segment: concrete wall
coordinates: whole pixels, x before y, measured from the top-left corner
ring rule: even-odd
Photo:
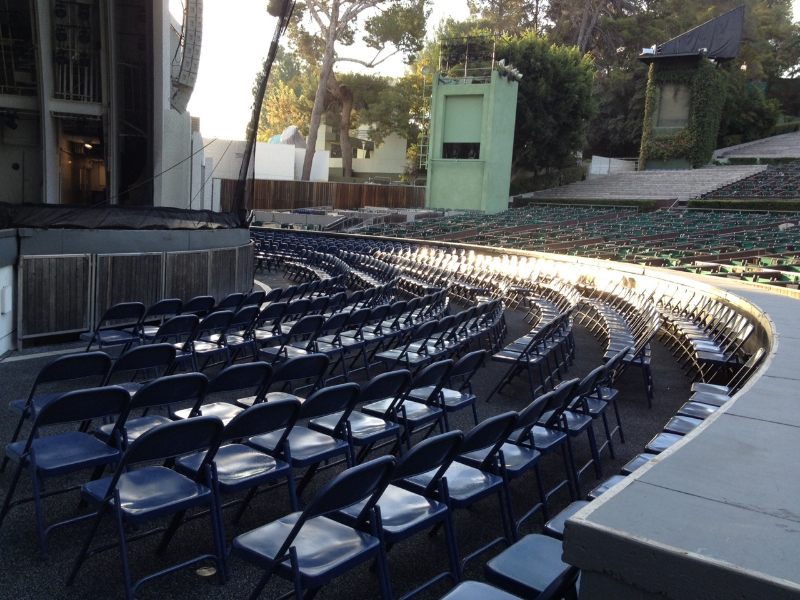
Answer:
[[[407,139],[393,132],[385,139],[384,143],[372,150],[370,158],[353,158],[352,165],[354,174],[374,174],[396,177],[403,173],[406,163]],[[330,158],[330,169],[342,169],[342,158]],[[363,153],[359,149],[359,154]]]
[[[426,201],[426,207],[480,210],[489,213],[496,213],[507,209],[508,205],[518,84],[501,77],[493,70],[490,83],[465,83],[460,80],[443,82],[440,76],[434,77]],[[480,143],[478,158],[447,158],[445,144],[465,147]]]
[[[13,349],[17,343],[15,333],[16,327],[16,279],[17,245],[16,230],[0,230],[0,356]]]
[[[133,231],[109,230],[60,230],[20,229],[20,254],[25,256],[71,254],[104,254],[183,251],[244,246],[249,243],[249,233],[248,229],[224,230],[203,230],[193,231],[185,230],[165,231],[161,230]]]

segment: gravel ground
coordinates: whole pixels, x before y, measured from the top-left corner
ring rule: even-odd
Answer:
[[[118,550],[114,549],[88,559],[71,589],[64,586],[74,558],[89,529],[86,522],[56,530],[49,538],[49,559],[40,559],[32,503],[13,508],[0,529],[0,598],[35,599],[77,598],[124,598]],[[648,410],[641,372],[628,370],[617,383],[627,444],[615,444],[617,455],[613,461],[606,450],[602,458],[605,477],[615,474],[658,432],[689,396],[689,381],[663,346],[654,342],[652,350],[656,395],[653,408]],[[137,599],[247,598],[260,577],[260,571],[232,558],[230,579],[223,587],[216,577],[202,577],[189,568],[144,585],[137,595]],[[441,531],[432,537],[422,533],[393,548],[388,557],[394,594],[397,598],[447,567],[444,535]],[[158,535],[129,544],[133,578],[213,548],[208,521],[204,517],[183,526],[164,555],[154,555]],[[484,400],[506,371],[502,365],[488,361],[474,379],[480,419],[509,410],[521,410],[532,400],[526,377],[519,377],[489,403]],[[488,498],[471,509],[456,512],[455,521],[459,547],[462,557],[487,541],[499,536],[502,530],[497,498]],[[4,403],[27,395],[37,371],[53,357],[39,354],[77,346],[69,344],[30,350],[0,362],[0,400]],[[279,488],[258,496],[238,524],[232,523],[232,511],[227,511],[225,524],[228,543],[236,536],[285,515],[290,510],[286,490]],[[377,576],[365,565],[337,579],[318,593],[320,599],[376,598],[379,594]],[[575,326],[577,357],[567,376],[580,378],[601,363],[602,345],[584,328]],[[77,492],[45,500],[45,517],[48,524],[75,514]],[[529,508],[537,499],[535,481],[530,475],[512,483],[512,491],[518,514]],[[563,463],[559,454],[546,457],[542,464],[546,484],[552,485],[563,477]],[[528,332],[520,311],[508,311],[508,342]],[[318,473],[300,500],[302,506],[340,467]],[[482,579],[484,563],[500,550],[493,550],[474,561],[467,569],[467,578]],[[0,413],[0,439],[9,440],[17,420],[4,409]],[[260,597],[273,598],[290,589],[288,582],[274,578]],[[451,417],[451,425],[467,432],[473,425],[471,411],[465,410]],[[569,504],[569,494],[564,490],[551,499],[552,515]],[[116,538],[111,520],[107,518],[96,539],[110,541]],[[589,470],[581,481],[584,494],[601,482]],[[0,477],[0,493],[5,497],[13,470],[13,463]],[[575,445],[578,460],[588,461],[588,447],[583,436]],[[542,519],[539,513],[524,526],[523,533],[540,531]],[[424,597],[439,598],[451,585],[441,582]],[[282,280],[276,275],[259,277],[265,285],[281,285]],[[30,493],[30,482],[23,477],[17,496]],[[599,423],[595,424],[599,440],[604,438]]]

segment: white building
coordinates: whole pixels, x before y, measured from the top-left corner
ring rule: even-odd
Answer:
[[[210,208],[210,197],[202,193],[203,170],[212,167],[202,156],[202,139],[185,108],[197,73],[202,35],[202,6],[200,0],[188,0],[183,24],[170,16],[167,1],[132,0],[5,0],[0,8],[0,116],[2,123],[0,130],[0,201],[73,204],[99,203],[141,205]]]

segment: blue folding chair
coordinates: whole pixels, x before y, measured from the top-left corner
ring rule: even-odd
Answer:
[[[48,363],[40,370],[27,397],[9,402],[9,411],[20,416],[10,443],[16,442],[26,421],[33,421],[44,406],[60,395],[64,388],[59,393],[49,389],[51,387],[63,387],[59,384],[73,384],[79,380],[83,380],[83,387],[94,387],[102,385],[112,365],[112,360],[108,355],[102,352],[91,352],[57,357]],[[4,458],[0,472],[4,471],[9,458]],[[49,393],[42,394],[40,387],[47,386]]]
[[[120,320],[138,327],[147,310],[144,304],[140,302],[128,302],[117,304],[105,311],[98,322],[94,331],[81,334],[80,340],[87,343],[86,352],[90,350],[93,345],[97,344],[98,350],[102,350],[106,346],[114,346],[123,345],[125,350],[132,345],[140,343],[139,331],[127,331],[118,328]]]
[[[288,398],[301,398],[300,393],[312,393],[322,386],[329,362],[327,356],[320,354],[312,354],[304,356],[300,356],[279,364],[275,369],[270,384],[270,388],[279,388],[274,391],[269,392],[264,396],[263,401],[271,401]],[[235,401],[239,406],[246,407],[253,404],[256,398],[240,398]]]
[[[16,463],[17,467],[12,477],[0,514],[0,526],[12,507],[30,501],[34,502],[41,555],[46,558],[46,537],[55,528],[87,518],[83,516],[63,521],[45,528],[42,503],[42,498],[75,490],[77,486],[43,492],[40,488],[44,479],[62,476],[88,469],[94,469],[92,479],[98,479],[107,465],[117,462],[120,456],[118,431],[131,399],[126,389],[114,386],[68,392],[56,398],[41,408],[36,417],[27,440],[7,444],[5,454],[6,458]],[[44,435],[50,429],[64,424],[89,422],[93,420],[119,415],[106,443],[83,431],[74,431]],[[24,470],[30,473],[34,496],[13,501],[17,485]]]
[[[219,417],[226,425],[245,408],[237,402],[240,398],[248,405],[256,404],[263,401],[269,388],[273,372],[272,368],[269,364],[262,362],[249,363],[234,365],[223,369],[211,378],[203,396],[198,398],[194,405],[190,408],[172,411],[170,416],[174,419],[180,419],[193,417],[201,415],[213,415]],[[227,395],[226,401],[208,402],[215,395]]]
[[[443,525],[445,529],[450,570],[437,575],[403,597],[413,596],[445,578],[452,578],[454,582],[459,582],[459,559],[452,516],[446,500],[447,496],[446,485],[443,476],[457,454],[464,435],[459,431],[453,431],[424,440],[416,445],[399,459],[392,477],[392,482],[381,495],[378,501],[380,511],[383,536],[387,546],[387,552],[396,544],[422,531]],[[404,479],[432,471],[435,472],[424,493],[420,494],[402,488]],[[364,507],[363,502],[344,509],[339,513],[344,523],[354,524]]]
[[[302,402],[299,419],[308,420],[336,413],[340,414],[340,420],[332,435],[325,434],[302,426],[295,426],[289,431],[287,440],[291,451],[291,461],[293,468],[307,469],[297,487],[297,495],[300,495],[320,467],[321,463],[343,456],[348,468],[354,464],[345,414],[349,413],[358,401],[360,392],[359,386],[353,382],[340,385],[327,387],[316,391]],[[283,439],[283,431],[278,430],[251,438],[247,443],[272,455]]]
[[[101,385],[118,385],[126,389],[132,395],[148,381],[155,379],[169,372],[176,357],[176,350],[173,345],[165,343],[136,346],[131,348],[119,356],[104,379]],[[114,382],[115,378],[120,378],[121,374],[125,374],[127,381]],[[136,377],[145,372],[144,379]]]
[[[300,403],[296,400],[281,400],[273,402],[253,405],[236,416],[227,424],[223,433],[221,445],[214,458],[220,494],[232,494],[245,490],[249,490],[235,518],[236,523],[256,494],[258,486],[285,479],[289,489],[291,511],[298,511],[290,449],[286,441],[296,421],[300,410]],[[191,478],[197,478],[206,456],[202,452],[176,460],[175,470]],[[276,432],[277,438],[273,447],[268,450],[251,441]],[[251,440],[244,443],[240,440],[247,440],[253,436]]]
[[[85,560],[91,556],[117,546],[113,544],[91,549],[92,542],[106,513],[114,515],[119,543],[126,598],[132,600],[139,586],[153,579],[210,559],[216,563],[221,583],[225,581],[226,574],[225,539],[213,460],[222,438],[224,426],[217,417],[198,417],[165,424],[148,431],[130,445],[120,460],[115,475],[83,484],[81,491],[81,498],[97,510],[94,522],[67,581],[67,586],[71,586]],[[132,583],[127,548],[128,543],[147,535],[165,532],[156,553],[163,553],[184,520],[185,514],[192,508],[207,506],[210,514],[214,541],[214,552],[204,554],[165,568]],[[187,477],[167,467],[152,464],[194,453],[205,450],[196,478]],[[147,521],[172,516],[168,526],[134,534],[128,538],[127,532],[132,528],[139,528]]]
[[[389,483],[395,462],[391,456],[385,456],[344,471],[325,486],[310,502],[302,513],[293,513],[283,518],[236,537],[233,541],[231,554],[264,570],[264,574],[250,596],[250,600],[256,600],[273,574],[293,582],[295,599],[301,600],[303,589],[308,589],[311,593],[347,571],[371,559],[377,559],[381,593],[383,599],[391,598],[385,554],[380,538],[380,517],[375,505],[380,495]],[[354,527],[342,524],[325,516],[362,501],[366,501]],[[371,534],[365,533],[359,529],[369,518]]]

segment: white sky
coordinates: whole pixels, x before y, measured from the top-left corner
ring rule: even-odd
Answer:
[[[276,20],[266,13],[266,0],[205,0],[203,8],[203,41],[198,79],[188,109],[193,116],[200,117],[203,137],[218,137],[224,139],[242,139],[252,111],[252,87],[270,45]],[[467,0],[434,0],[429,29],[448,15],[460,20],[468,16]],[[382,75],[398,76],[403,74],[404,68],[401,57],[397,56],[382,64],[374,71]],[[170,0],[170,10],[180,23],[182,11],[182,0]],[[351,47],[354,57],[372,56],[370,49]],[[351,70],[350,63],[340,63],[338,69]],[[351,55],[343,51],[342,56]]]
[[[250,117],[252,102],[252,85],[268,50],[276,21],[266,13],[266,0],[205,0],[204,5],[203,41],[199,77],[188,108],[191,114],[201,118],[201,130],[204,136],[226,139],[243,139],[245,129]],[[433,12],[429,21],[429,33],[440,20],[449,16],[462,21],[469,15],[466,0],[433,0]],[[397,76],[402,75],[404,68],[401,57],[396,56],[380,66],[375,72],[382,75]],[[372,50],[355,46],[347,50],[353,56],[372,56]],[[182,10],[181,0],[170,0],[170,8],[180,22]],[[794,20],[800,21],[800,0],[793,0]],[[358,66],[350,63],[340,63],[338,69],[349,70]]]

